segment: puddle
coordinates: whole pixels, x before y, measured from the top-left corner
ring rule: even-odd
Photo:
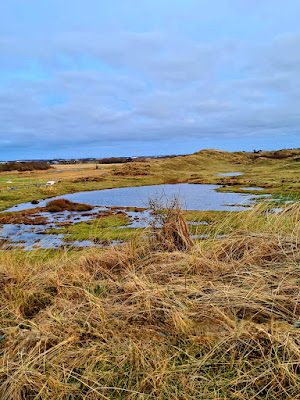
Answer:
[[[70,242],[64,241],[64,234],[44,234],[45,226],[27,225],[20,224],[16,225],[7,224],[2,226],[0,230],[0,235],[2,243],[0,247],[3,250],[18,249],[23,249],[27,251],[37,249],[56,249],[60,247],[70,248],[75,247],[105,247],[119,243],[118,241],[113,241],[102,243],[101,242],[97,243],[90,240],[74,241]]]
[[[41,249],[56,249],[60,247],[91,247],[95,246],[100,247],[106,247],[117,243],[120,244],[120,241],[108,241],[101,243],[101,241],[98,243],[91,240],[75,241],[64,241],[64,234],[49,234],[48,231],[53,228],[60,228],[61,223],[69,222],[72,226],[75,223],[95,220],[99,211],[108,211],[107,207],[98,207],[87,213],[71,212],[67,211],[56,213],[43,212],[32,215],[32,220],[37,216],[42,216],[47,218],[47,222],[45,225],[15,224],[5,224],[0,226],[0,249],[4,250],[14,248],[21,248],[26,250]],[[143,228],[148,226],[149,212],[146,210],[138,212],[125,212],[129,218],[129,224],[125,226],[115,228]],[[100,224],[101,219],[98,220]]]
[[[221,176],[239,176],[244,174],[244,172],[231,172],[227,173],[220,173],[214,175]]]
[[[283,211],[283,209],[281,208],[276,207],[278,208],[274,208],[271,210],[275,213],[279,213]]]
[[[2,240],[8,242],[1,245],[4,250],[6,246],[12,247],[23,248],[26,250],[31,250],[35,248],[41,248],[45,249],[50,248],[56,248],[63,243],[63,235],[44,235],[43,233],[45,229],[45,225],[28,225],[20,224],[16,225],[10,224],[4,224],[0,230],[0,236]]]

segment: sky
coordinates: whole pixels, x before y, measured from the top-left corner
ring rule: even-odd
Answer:
[[[0,160],[58,158],[71,158],[179,154],[192,153],[204,148],[215,148],[230,151],[267,150],[300,147],[300,0],[59,0],[0,0]]]

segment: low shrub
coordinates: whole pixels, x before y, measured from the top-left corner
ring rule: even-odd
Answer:
[[[47,169],[53,168],[50,165],[45,162],[35,161],[31,161],[33,162],[9,162],[2,164],[0,164],[0,172],[5,171],[11,171],[16,170],[21,172],[22,171],[44,170],[49,170]]]
[[[57,200],[52,200],[47,203],[46,206],[47,211],[52,213],[64,211],[89,211],[93,209],[94,208],[90,205],[81,203],[73,203],[73,202],[66,199],[55,199]]]

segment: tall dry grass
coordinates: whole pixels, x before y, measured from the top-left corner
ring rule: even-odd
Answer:
[[[213,237],[184,251],[163,251],[159,246],[156,251],[147,240],[101,251],[94,249],[78,252],[62,252],[42,257],[40,253],[0,253],[0,398],[4,400],[43,399],[75,400],[92,399],[181,399],[297,399],[300,392],[300,329],[298,329],[300,284],[299,205],[286,207],[284,214],[270,215],[273,233],[267,224],[254,233],[255,219],[261,220],[261,208],[254,210],[248,225],[244,220],[242,232],[234,232],[226,237]]]

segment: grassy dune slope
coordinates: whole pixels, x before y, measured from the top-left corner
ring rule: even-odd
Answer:
[[[194,154],[165,160],[154,165],[154,171],[159,174],[167,175],[168,179],[186,179],[190,182],[224,184],[234,185],[231,189],[238,191],[237,188],[241,186],[262,186],[268,189],[268,192],[294,193],[300,191],[300,150],[288,157],[286,153],[286,158],[270,158],[270,154],[266,152],[261,154],[245,153],[232,153],[215,150],[203,150]],[[229,172],[244,172],[244,175],[229,177],[222,177],[214,175],[217,173],[227,173]]]
[[[1,400],[45,399],[50,400],[117,399],[202,400],[213,399],[297,399],[300,391],[300,329],[297,328],[300,316],[299,296],[300,292],[300,203],[287,207],[281,215],[265,214],[260,206],[239,224],[239,232],[231,231],[227,237],[212,237],[185,251],[162,251],[153,238],[135,241],[125,246],[100,251],[96,249],[64,252],[0,252],[0,396]],[[232,222],[221,219],[214,224],[228,228]]]
[[[196,183],[207,183],[231,186],[221,190],[229,190],[240,191],[239,187],[248,186],[264,186],[268,193],[299,194],[300,186],[300,151],[286,150],[277,155],[272,152],[263,152],[258,154],[248,153],[231,153],[215,150],[203,150],[195,154],[160,160],[149,160],[145,162],[137,162],[115,166],[104,166],[105,170],[95,170],[93,165],[81,171],[68,170],[57,173],[50,171],[43,171],[27,173],[0,173],[0,211],[15,204],[35,199],[46,198],[75,192],[129,186],[151,185],[155,184],[185,182]],[[244,175],[232,177],[221,177],[214,174],[226,172],[244,172]],[[53,179],[57,180],[56,184],[50,187],[40,186],[35,186]],[[8,190],[11,184],[6,184],[6,180],[12,180],[14,186],[20,188],[16,190]]]

